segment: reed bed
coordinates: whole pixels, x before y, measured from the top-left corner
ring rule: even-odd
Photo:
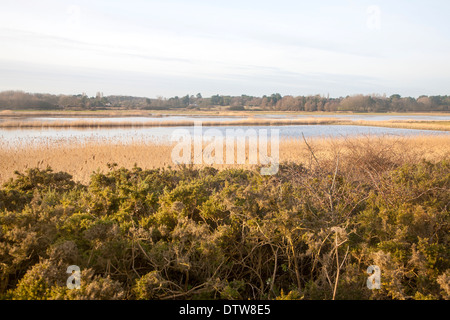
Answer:
[[[2,110],[0,112],[0,116],[3,117],[24,118],[29,117],[65,117],[69,116],[84,117],[117,117],[140,116],[159,116],[161,113],[157,112],[142,110],[112,110],[90,111],[24,111]]]
[[[176,167],[170,158],[174,146],[170,144],[159,144],[143,141],[136,141],[128,143],[118,143],[114,141],[61,141],[56,143],[52,140],[51,142],[30,146],[26,144],[11,145],[0,141],[0,183],[3,183],[14,176],[15,169],[21,172],[27,169],[36,167],[43,168],[50,166],[55,171],[65,171],[72,175],[77,182],[88,183],[91,174],[95,171],[105,172],[109,170],[111,164],[116,164],[120,167],[131,168],[136,165],[144,169],[149,169],[161,167]],[[387,136],[363,136],[348,138],[338,138],[284,139],[280,141],[279,155],[281,163],[301,163],[308,167],[316,165],[316,159],[323,166],[332,166],[338,154],[343,163],[347,163],[349,170],[358,164],[363,164],[373,167],[405,163],[416,163],[423,159],[430,161],[446,159],[450,159],[450,139],[447,134],[432,136],[397,137]],[[243,167],[253,167],[249,165],[224,165],[213,165],[218,168]],[[246,148],[246,155],[248,160],[248,148]]]
[[[450,131],[450,121],[442,120],[434,121],[436,120],[400,120],[378,121],[356,120],[352,121],[352,125],[385,127],[394,128],[412,129],[421,130],[449,131]]]
[[[140,122],[132,121],[120,121],[116,122],[104,121],[74,120],[76,121],[8,121],[0,122],[0,128],[8,129],[26,129],[33,128],[37,129],[42,128],[78,128],[82,129],[101,128],[133,128],[158,127],[194,126],[196,121],[191,120],[187,121],[183,120],[173,121],[144,121]],[[242,120],[222,121],[203,121],[200,123],[204,126],[262,126],[285,125],[314,125],[337,124],[342,122],[344,120],[323,118],[319,119],[314,118],[300,119],[259,119],[250,118]]]
[[[221,121],[213,120],[201,122],[202,126],[277,126],[300,125],[347,125],[368,126],[398,128],[423,130],[450,131],[450,121],[442,120],[437,121],[431,120],[397,120],[381,121],[353,120],[334,118],[314,118],[292,119],[261,119],[252,117],[245,119],[240,119],[228,121]],[[66,121],[45,121],[33,120],[29,121],[19,120],[7,120],[0,123],[0,129],[47,129],[51,128],[58,129],[100,129],[123,128],[169,127],[188,126],[195,126],[196,120],[186,120],[166,121],[162,120],[156,121],[119,121],[115,122],[109,121],[82,120]]]

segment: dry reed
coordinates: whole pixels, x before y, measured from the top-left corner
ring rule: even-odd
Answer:
[[[431,120],[396,120],[382,121],[352,120],[336,118],[319,118],[285,119],[276,119],[250,118],[244,119],[240,119],[228,121],[219,121],[215,120],[205,121],[201,121],[202,126],[274,126],[297,125],[349,125],[368,126],[398,128],[443,131],[450,131],[450,121],[442,120],[437,121]],[[88,129],[131,128],[162,127],[191,126],[195,126],[196,120],[179,120],[175,121],[171,120],[149,121],[105,121],[85,120],[63,121],[47,121],[33,120],[29,121],[17,120],[7,120],[0,123],[0,128],[5,129],[42,129],[53,128]]]
[[[188,126],[194,126],[197,121],[191,120],[165,121],[144,121],[140,122],[132,121],[116,121],[118,122],[104,121],[74,120],[76,121],[8,121],[0,122],[0,128],[8,129],[47,128],[128,128],[161,127]],[[247,118],[249,119],[226,121],[221,121],[213,120],[200,122],[204,126],[262,126],[285,125],[321,125],[338,124],[344,122],[344,120],[323,118],[291,119],[261,119]]]
[[[64,171],[73,175],[75,180],[85,183],[89,181],[90,175],[95,171],[106,172],[109,164],[115,163],[120,167],[130,168],[136,165],[144,169],[148,169],[171,166],[175,167],[171,159],[172,145],[164,145],[145,142],[118,143],[113,141],[91,142],[81,142],[72,141],[49,144],[41,144],[34,146],[20,145],[12,146],[5,143],[0,143],[0,184],[14,176],[14,170],[22,171],[34,167],[45,168],[50,165],[55,171]],[[401,137],[383,136],[363,136],[351,138],[312,138],[307,141],[314,154],[322,164],[332,163],[337,153],[349,167],[359,164],[365,164],[369,166],[383,165],[386,161],[390,163],[416,162],[422,159],[431,161],[435,160],[450,159],[450,140],[448,135],[430,136]],[[285,163],[293,162],[303,164],[307,167],[312,165],[314,161],[311,156],[311,151],[304,140],[291,138],[280,140],[280,162]],[[213,165],[218,168],[241,167],[250,167],[250,165],[236,165]],[[246,151],[248,160],[248,147]]]
[[[410,129],[425,130],[446,131],[450,131],[450,121],[441,120],[437,121],[433,120],[399,120],[377,121],[356,120],[352,121],[353,125],[382,127],[397,128]]]

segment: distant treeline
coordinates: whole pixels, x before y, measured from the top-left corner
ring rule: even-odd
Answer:
[[[221,106],[228,110],[297,111],[304,111],[308,112],[323,111],[333,112],[338,111],[361,112],[440,112],[450,111],[450,96],[421,96],[417,98],[409,97],[402,97],[397,94],[388,97],[384,95],[357,95],[335,98],[326,97],[318,95],[312,96],[297,96],[274,94],[268,96],[258,97],[245,95],[235,96],[214,95],[205,99],[201,94],[167,98],[159,97],[155,99],[142,97],[124,96],[104,96],[100,92],[94,97],[89,97],[85,94],[73,95],[60,95],[29,93],[17,91],[0,92],[0,110],[95,110],[118,109],[161,110],[189,108],[187,109],[206,109]]]

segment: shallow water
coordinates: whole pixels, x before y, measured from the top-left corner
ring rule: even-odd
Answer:
[[[171,141],[172,134],[177,130],[182,129],[192,137],[200,135],[193,126],[184,126],[180,127],[159,127],[137,128],[113,128],[91,129],[57,129],[53,128],[45,129],[0,129],[0,138],[3,144],[14,146],[27,146],[43,144],[52,144],[75,141],[78,142],[96,142],[109,141],[122,143],[139,142],[162,143],[167,143]],[[273,130],[278,130],[280,138],[301,138],[302,134],[306,137],[345,137],[361,135],[381,135],[398,136],[421,135],[438,135],[447,134],[450,138],[450,133],[439,131],[390,128],[363,126],[339,125],[291,125],[289,126],[214,126],[202,127],[202,134],[206,136],[208,132],[214,135],[221,134],[224,138],[227,133],[236,135],[236,129],[249,130],[253,130],[257,133],[262,132],[258,130],[266,130],[269,139]],[[212,129],[215,133],[210,131]]]
[[[148,117],[150,116],[141,117],[137,116],[133,117],[52,117],[32,117],[10,118],[0,118],[0,121],[12,121],[16,120],[23,121],[41,121],[45,122],[58,121],[67,122],[76,121],[109,122],[133,122],[166,121],[225,121],[244,120],[252,117],[249,116],[236,116],[192,115],[161,115],[163,116]],[[323,115],[303,115],[269,114],[259,114],[251,116],[254,118],[261,119],[285,119],[330,118],[353,120],[382,121],[397,120],[433,120],[437,121],[442,120],[450,120],[450,115],[409,115],[373,114],[367,115],[361,114]]]

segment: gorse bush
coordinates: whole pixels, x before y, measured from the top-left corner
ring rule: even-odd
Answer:
[[[258,170],[199,168],[156,169],[152,170],[113,168],[106,174],[94,173],[88,185],[76,184],[68,173],[31,169],[3,185],[0,192],[0,297],[4,299],[342,299],[449,299],[450,254],[449,245],[450,162],[445,161],[381,166],[374,171],[361,169],[358,179],[346,171],[353,164],[340,162],[305,167],[297,164],[283,164],[276,176],[261,176]],[[67,268],[71,264],[81,268],[81,287],[78,291],[66,288]],[[381,270],[381,290],[368,290],[366,268],[377,264]]]

